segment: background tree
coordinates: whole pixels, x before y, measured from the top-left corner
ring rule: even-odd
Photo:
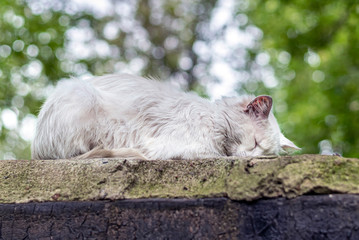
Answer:
[[[359,19],[359,6],[357,1],[328,1],[324,2],[314,1],[272,1],[250,1],[250,5],[246,11],[249,17],[264,33],[262,44],[262,49],[270,55],[271,59],[270,64],[275,68],[279,83],[277,88],[272,90],[276,100],[283,103],[277,106],[277,113],[280,122],[286,122],[283,127],[289,135],[294,136],[299,145],[303,146],[305,152],[314,153],[318,151],[318,144],[322,151],[329,153],[332,149],[347,156],[359,157],[359,140],[358,136],[359,122],[359,58],[359,30],[357,26]]]
[[[0,158],[30,158],[29,146],[39,108],[58,80],[73,76],[82,78],[116,72],[125,72],[156,77],[169,80],[185,89],[194,90],[203,96],[215,99],[225,95],[234,95],[238,93],[270,94],[274,97],[276,114],[286,135],[302,147],[304,153],[330,153],[334,151],[342,152],[346,156],[359,156],[358,127],[359,100],[358,95],[358,30],[356,26],[358,18],[358,4],[354,1],[336,2],[301,1],[257,0],[252,1],[210,0],[181,1],[173,0],[103,1],[91,3],[84,1],[19,0],[15,1],[2,0],[0,7],[0,103],[1,117]]]

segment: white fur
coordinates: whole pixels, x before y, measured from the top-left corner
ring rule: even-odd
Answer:
[[[266,154],[278,154],[281,150],[281,142],[290,147],[296,146],[282,135],[276,120],[272,113],[265,119],[257,120],[243,111],[254,96],[245,96],[241,98],[228,98],[213,103],[192,93],[185,93],[165,83],[130,75],[109,75],[101,77],[96,77],[88,81],[73,79],[60,82],[54,93],[44,104],[39,114],[36,134],[32,147],[32,157],[36,159],[81,158],[102,155],[98,152],[94,155],[87,153],[95,151],[99,148],[110,150],[118,153],[135,152],[148,159],[193,159],[231,155],[244,156],[256,156]],[[259,145],[254,148],[255,144],[255,138]],[[115,155],[113,155],[121,158],[121,154]]]

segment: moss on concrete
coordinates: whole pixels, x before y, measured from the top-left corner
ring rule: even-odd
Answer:
[[[262,198],[269,198],[282,196],[289,198],[310,193],[350,193],[359,194],[359,160],[331,156],[309,155],[299,155],[268,158],[246,159],[228,158],[185,161],[179,160],[155,161],[113,159],[69,160],[0,160],[0,203],[5,203],[39,201],[60,201],[137,198],[177,198],[181,197],[190,198],[224,196],[234,200],[252,200]]]

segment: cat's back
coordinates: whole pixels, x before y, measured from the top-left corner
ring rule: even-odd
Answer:
[[[162,82],[157,80],[145,78],[128,74],[117,74],[113,75],[107,75],[90,79],[89,82],[96,91],[97,93],[97,98],[96,100],[101,108],[106,112],[108,118],[118,118],[129,119],[136,115],[138,116],[147,112],[167,112],[180,102],[184,104],[196,101],[197,103],[199,97],[182,91],[168,82]]]
[[[47,99],[40,112],[40,121],[45,118],[57,115],[61,115],[70,117],[75,116],[85,115],[89,112],[100,112],[104,110],[106,113],[127,111],[131,107],[151,104],[154,100],[161,105],[170,102],[174,102],[180,99],[186,99],[188,95],[168,83],[127,74],[111,74],[92,78],[87,80],[71,79],[60,81],[52,95]]]
[[[89,81],[100,93],[105,94],[114,94],[119,97],[125,95],[129,95],[134,96],[134,92],[137,95],[150,95],[155,96],[159,94],[171,96],[180,94],[182,93],[178,89],[166,82],[161,82],[157,80],[146,78],[141,77],[128,74],[113,74],[99,77],[95,77],[89,80]]]

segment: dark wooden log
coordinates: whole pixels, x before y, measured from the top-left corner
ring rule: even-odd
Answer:
[[[292,199],[279,198],[258,200],[253,202],[234,201],[227,198],[190,199],[147,199],[104,201],[28,203],[20,204],[0,204],[0,239],[127,239],[264,239],[359,239],[359,195],[339,194],[337,195],[314,195],[302,196]]]

